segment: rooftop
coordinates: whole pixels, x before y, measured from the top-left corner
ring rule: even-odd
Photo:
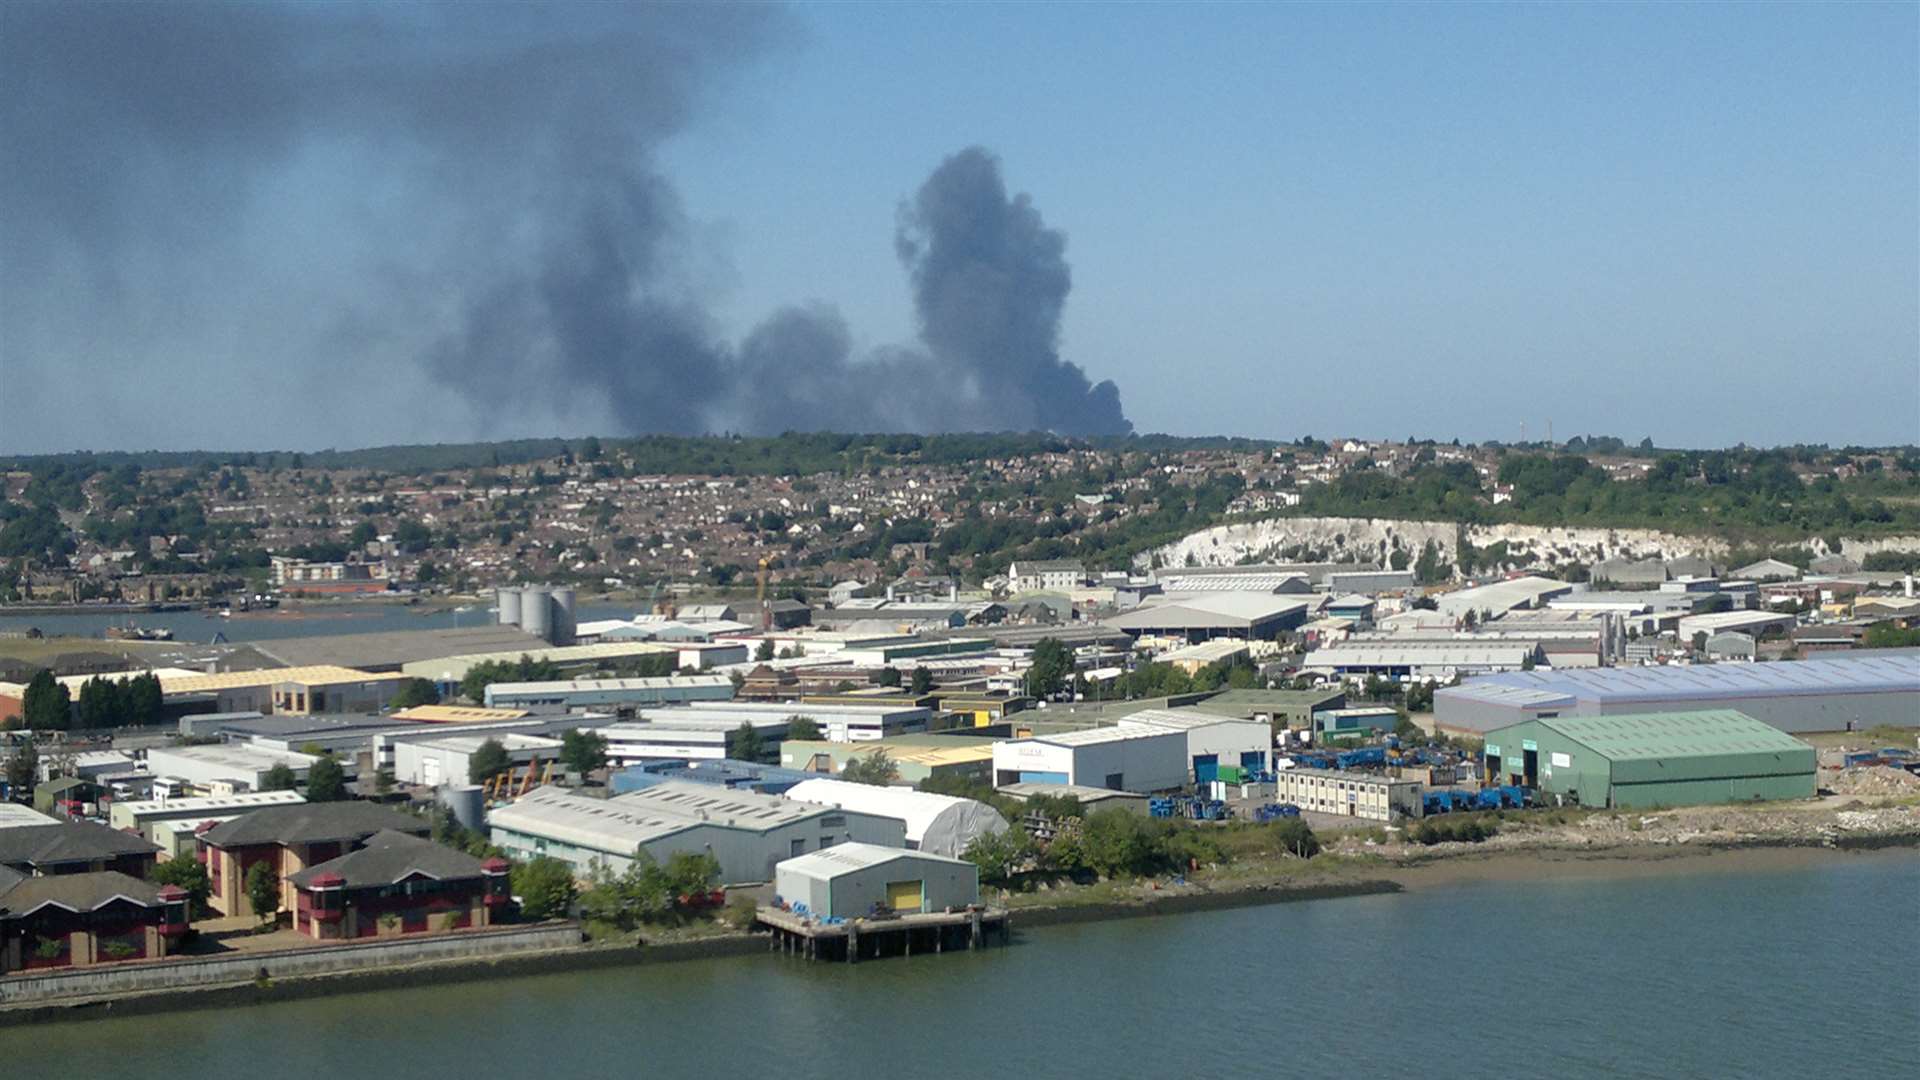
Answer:
[[[528,715],[526,710],[443,705],[423,705],[397,711],[391,714],[393,719],[429,723],[458,723],[482,721],[516,720]]]
[[[1225,626],[1245,629],[1254,623],[1305,612],[1307,606],[1305,601],[1268,593],[1222,592],[1185,595],[1177,600],[1152,605],[1125,612],[1106,620],[1106,624],[1117,628],[1136,630],[1202,628]]]
[[[906,858],[969,867],[974,865],[963,860],[926,852],[858,842],[848,842],[788,859],[778,864],[777,870],[820,878],[831,878]]]
[[[394,885],[417,875],[441,881],[475,878],[482,874],[481,860],[465,853],[421,837],[393,831],[382,831],[369,836],[362,848],[287,876],[297,887],[306,887],[322,876],[336,876],[347,889]]]
[[[1125,717],[1121,722],[1122,726],[1133,724],[1150,726],[1158,729],[1187,731],[1199,728],[1232,723],[1260,723],[1256,721],[1238,719],[1233,717],[1186,711],[1160,710],[1145,710]]]
[[[490,624],[464,628],[392,631],[273,639],[250,643],[255,650],[276,661],[291,666],[319,665],[355,668],[397,667],[406,663],[462,654],[547,648],[547,642],[516,627]]]
[[[202,839],[213,846],[232,847],[265,844],[298,844],[357,839],[385,830],[390,830],[424,835],[430,829],[426,821],[401,812],[365,802],[345,801],[268,807],[252,811],[203,833]]]
[[[203,813],[211,815],[229,811],[244,811],[268,806],[304,803],[305,797],[294,791],[244,792],[225,796],[123,801],[115,803],[117,809],[136,816],[159,813],[176,813],[186,816]]]
[[[1525,721],[1552,729],[1613,761],[1718,756],[1738,753],[1802,751],[1809,745],[1737,710],[1707,710],[1691,712],[1604,715],[1588,717],[1559,717]],[[1487,732],[1487,739],[1495,743],[1508,728]]]
[[[1131,740],[1161,737],[1172,733],[1174,729],[1158,727],[1123,727],[1101,727],[1036,736],[1008,742],[1032,742],[1071,747],[1092,745]],[[1142,714],[1135,713],[1126,718],[1130,720]]]
[[[151,854],[160,850],[157,846],[135,835],[92,822],[76,821],[58,821],[50,824],[19,826],[0,830],[0,865],[35,867],[110,859],[122,856]]]
[[[1636,701],[1699,700],[1760,695],[1775,696],[1899,692],[1920,692],[1920,655],[1822,658],[1768,663],[1518,671],[1476,677],[1457,687],[1439,689],[1435,694],[1475,701],[1514,704],[1566,704],[1576,700]]]
[[[15,916],[24,916],[50,904],[74,912],[90,912],[118,900],[125,900],[145,907],[160,903],[159,887],[120,872],[105,871],[84,873],[28,877],[16,881],[10,886],[0,878],[0,910]]]

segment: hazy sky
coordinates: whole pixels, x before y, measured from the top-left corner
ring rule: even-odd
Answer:
[[[1074,397],[1109,378],[1137,431],[1500,438],[1606,433],[1672,445],[1920,440],[1920,6],[1889,5],[1495,6],[812,5],[714,16],[710,9],[577,8],[535,20],[497,7],[447,33],[430,8],[221,8],[160,27],[14,3],[0,14],[0,451],[159,447],[288,448],[732,425],[771,427],[816,409],[824,388],[867,386],[861,409],[917,427],[940,400],[961,416],[1020,415],[1035,394]],[[992,385],[1010,376],[923,324],[1025,320],[1035,376],[1009,399]],[[1021,281],[1053,275],[1057,230],[1072,279],[1051,351],[1056,302],[1023,311]],[[928,199],[961,190],[966,226],[940,234]],[[926,281],[946,245],[955,278],[991,288],[942,294]],[[888,380],[946,368],[919,401]],[[788,341],[820,346],[787,366]]]

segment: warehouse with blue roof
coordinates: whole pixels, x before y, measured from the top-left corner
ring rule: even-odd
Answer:
[[[1666,713],[1732,709],[1787,733],[1865,730],[1877,726],[1920,727],[1920,654],[1884,654],[1778,662],[1680,666],[1518,671],[1480,676],[1434,693],[1435,724],[1449,731],[1479,735],[1528,720],[1635,713]]]

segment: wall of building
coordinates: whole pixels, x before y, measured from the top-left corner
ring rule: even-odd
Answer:
[[[1386,822],[1393,819],[1395,815],[1418,816],[1419,785],[1407,783],[1389,783],[1385,780],[1311,769],[1290,769],[1277,772],[1276,801],[1295,804],[1305,810]]]
[[[777,862],[845,842],[861,842],[896,848],[905,847],[905,825],[898,819],[834,810],[761,832],[715,824],[699,824],[643,845],[650,856],[663,863],[676,852],[711,853],[720,862],[722,882],[731,884],[772,881]],[[495,823],[491,840],[514,857],[545,855],[567,862],[583,877],[597,861],[618,875],[632,865],[631,850],[619,852],[574,845]]]
[[[575,947],[581,942],[579,928],[571,922],[457,932],[443,937],[375,940],[349,944],[317,946],[282,952],[256,952],[208,958],[175,958],[164,964],[131,964],[10,977],[0,982],[0,1004],[16,1005],[91,996],[125,994],[242,984],[264,977],[275,980],[386,969],[406,964],[472,958],[486,958]]]
[[[839,917],[857,917],[866,915],[878,904],[886,904],[889,894],[888,883],[919,880],[922,886],[923,911],[937,912],[949,907],[959,908],[979,901],[978,870],[970,864],[957,865],[943,861],[908,857],[847,872],[808,886],[809,907],[816,912]],[[785,878],[777,890],[784,894]]]

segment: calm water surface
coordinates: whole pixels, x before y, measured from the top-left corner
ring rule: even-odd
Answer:
[[[4,1076],[189,1076],[204,1080],[272,1075],[461,1078],[774,1076],[781,1080],[949,1077],[1907,1077],[1920,1021],[1920,854],[1816,858],[1792,869],[1687,871],[1631,879],[1467,884],[1397,894],[1028,931],[1009,949],[857,965],[818,965],[766,956],[372,993],[225,1011],[61,1024],[5,1032]]]
[[[467,611],[413,607],[392,603],[366,603],[284,608],[220,618],[200,610],[129,615],[96,613],[45,615],[0,615],[0,631],[24,630],[35,626],[48,636],[102,637],[108,628],[129,625],[173,630],[176,644],[208,644],[216,633],[223,633],[230,642],[239,642],[333,634],[478,627],[491,624],[496,616],[479,603]],[[575,612],[579,621],[632,617],[643,605],[633,604],[581,604]]]

